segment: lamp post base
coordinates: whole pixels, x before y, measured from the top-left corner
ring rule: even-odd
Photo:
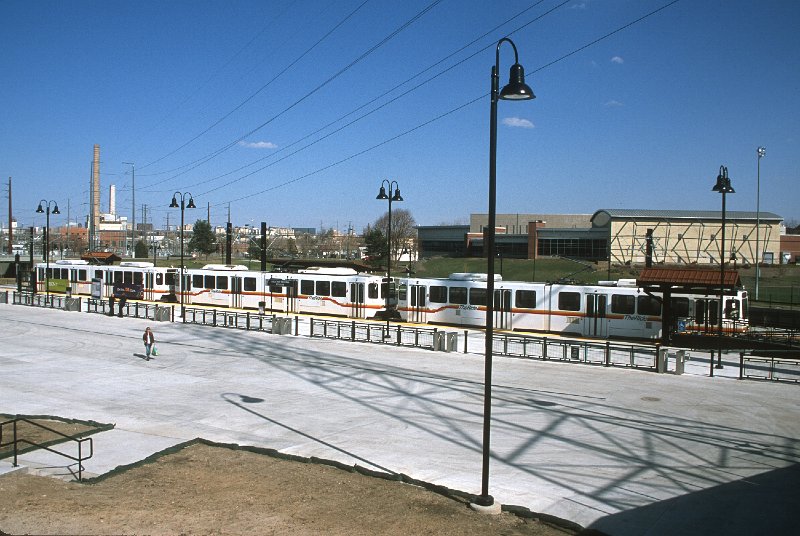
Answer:
[[[481,496],[476,497],[475,501],[469,504],[470,508],[479,513],[491,515],[497,515],[501,513],[502,509],[500,503],[495,501],[491,495]]]

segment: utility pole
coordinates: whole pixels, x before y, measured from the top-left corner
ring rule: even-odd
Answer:
[[[132,258],[134,256],[135,244],[136,229],[135,206],[135,164],[131,162],[123,162],[123,164],[131,166],[132,180],[132,207],[131,216],[132,218],[131,233],[132,238],[131,243],[131,249],[130,254]]]

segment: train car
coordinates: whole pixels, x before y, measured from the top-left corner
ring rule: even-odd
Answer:
[[[101,280],[101,298],[107,298],[115,294],[114,287],[125,287],[129,292],[127,297],[152,301],[175,301],[178,268],[154,267],[152,263],[123,261],[118,265],[91,265],[85,260],[59,260],[49,265],[50,290],[57,292],[70,292],[74,295],[92,296],[92,280]],[[44,292],[46,263],[40,263],[36,265],[37,273],[37,291]]]
[[[354,270],[341,268],[312,268],[295,273],[250,271],[243,265],[207,265],[200,269],[186,270],[185,303],[236,308],[255,309],[289,313],[305,313],[362,318],[369,318],[384,305],[385,286],[380,277],[358,273]]]
[[[659,339],[662,334],[662,296],[647,294],[636,286],[636,280],[622,280],[594,285],[506,282],[496,275],[495,286],[494,326],[498,329],[543,332],[601,338],[618,337],[622,338]],[[404,320],[411,322],[481,327],[485,325],[487,297],[486,290],[487,274],[456,273],[447,278],[427,279],[404,278],[400,284],[398,310]],[[706,296],[675,294],[671,299],[673,318],[682,331],[714,331],[718,329],[719,299]],[[723,327],[725,331],[743,331],[747,329],[747,292],[740,291],[726,297]]]

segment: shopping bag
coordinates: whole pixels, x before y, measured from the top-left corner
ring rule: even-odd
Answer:
[[[158,355],[158,351],[155,345],[154,344],[151,353],[151,355],[156,356]]]

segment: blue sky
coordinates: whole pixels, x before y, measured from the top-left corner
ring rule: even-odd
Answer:
[[[384,178],[398,181],[407,208],[421,225],[467,223],[470,213],[487,212],[490,74],[496,41],[510,34],[537,99],[499,104],[498,161],[498,213],[591,213],[600,208],[719,210],[720,197],[711,191],[720,165],[727,166],[736,194],[728,196],[728,210],[756,210],[757,146],[768,148],[761,162],[761,209],[800,221],[800,41],[800,3],[783,1],[661,0],[564,0],[488,2],[479,0],[205,1],[3,1],[0,6],[3,51],[0,55],[0,178],[12,177],[14,215],[21,225],[42,225],[44,218],[33,211],[41,198],[56,200],[62,212],[50,224],[64,223],[69,202],[71,219],[83,222],[88,210],[89,171],[94,143],[101,145],[102,207],[107,210],[109,184],[117,185],[117,213],[131,213],[131,165],[136,164],[137,222],[144,203],[159,225],[178,221],[179,211],[167,208],[175,190],[191,192],[200,210],[187,213],[187,221],[204,218],[210,202],[212,224],[223,225],[229,206],[234,224],[361,229],[387,211],[386,203],[374,199]],[[501,50],[501,86],[507,79],[514,52],[505,45]],[[1,202],[0,219],[7,222],[7,202]],[[668,6],[639,22],[625,26],[664,6]]]

